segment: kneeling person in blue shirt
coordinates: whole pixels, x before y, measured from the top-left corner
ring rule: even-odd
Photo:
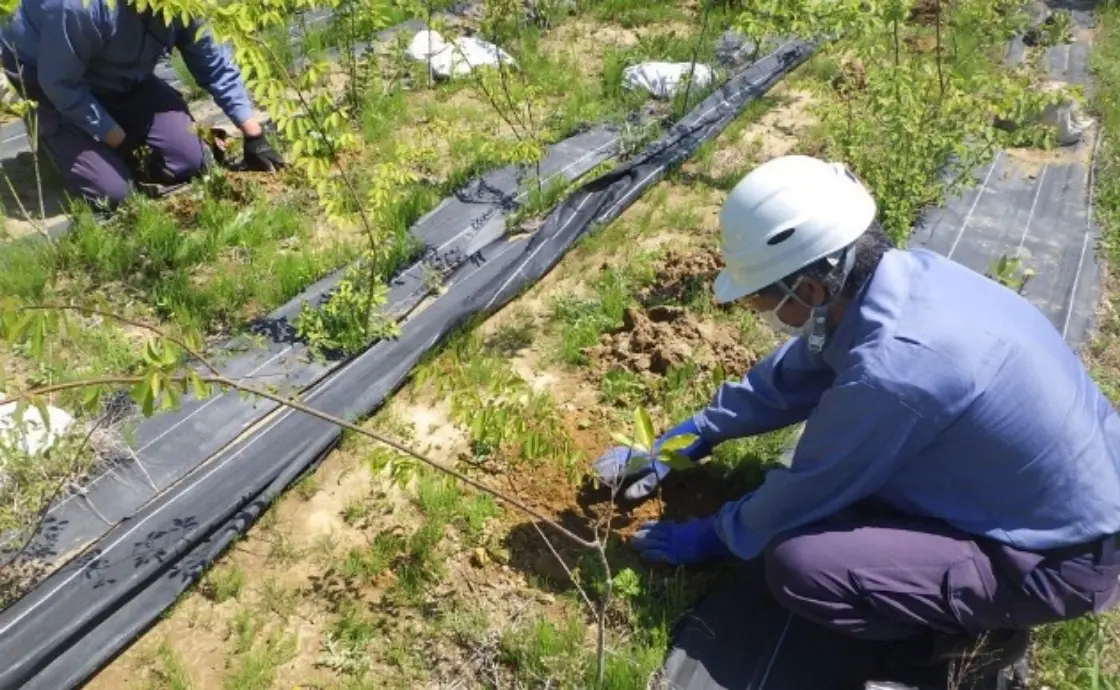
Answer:
[[[741,381],[722,384],[708,406],[664,435],[662,440],[685,432],[698,437],[685,454],[699,462],[719,443],[806,422],[789,466],[770,471],[758,489],[704,519],[646,524],[632,542],[647,559],[680,564],[727,556],[763,559],[770,589],[779,602],[798,615],[841,633],[874,640],[926,640],[930,663],[975,653],[982,638],[994,665],[973,671],[990,673],[1022,658],[1029,628],[1105,610],[1120,600],[1120,556],[1120,418],[1052,324],[1025,299],[989,279],[931,251],[894,249],[876,224],[876,201],[845,167],[802,156],[786,156],[758,166],[732,190],[720,214],[724,269],[713,284],[717,302],[743,300],[766,320],[794,336],[750,369]],[[669,470],[655,461],[625,477],[623,449],[611,449],[596,462],[600,477],[636,500],[648,495]]]
[[[34,116],[38,139],[60,172],[69,192],[111,209],[129,193],[132,180],[167,185],[188,181],[204,167],[205,147],[181,94],[153,73],[158,61],[176,47],[196,82],[210,93],[222,110],[244,133],[245,165],[251,169],[271,171],[284,165],[265,137],[228,47],[217,43],[198,20],[185,24],[177,18],[168,25],[150,10],[140,11],[128,0],[26,0],[18,6],[11,21],[0,34],[0,58],[9,81],[20,94],[38,103]]]

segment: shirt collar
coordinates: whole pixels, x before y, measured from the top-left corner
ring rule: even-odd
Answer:
[[[847,356],[863,333],[870,327],[869,321],[877,320],[870,313],[879,312],[886,303],[893,304],[909,293],[909,263],[900,260],[905,253],[898,250],[887,250],[873,273],[845,308],[845,313],[828,339],[822,352],[822,359],[835,371],[842,369]]]

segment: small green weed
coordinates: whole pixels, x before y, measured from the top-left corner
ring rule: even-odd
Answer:
[[[439,356],[419,366],[414,377],[417,386],[431,385],[437,395],[445,396],[450,401],[452,418],[467,429],[474,453],[479,456],[490,456],[508,452],[509,460],[532,461],[547,459],[563,463],[566,468],[572,459],[572,447],[558,411],[547,391],[535,391],[513,371],[507,358],[487,352],[484,336],[468,325],[450,339]]]
[[[237,658],[231,660],[231,670],[223,680],[223,690],[269,690],[275,681],[278,668],[289,660],[296,653],[296,639],[281,631],[271,631],[265,633],[263,638],[253,644]]]
[[[155,652],[154,666],[152,673],[154,677],[150,686],[151,690],[192,690],[195,686],[188,670],[168,640],[163,640]]]
[[[405,550],[406,542],[401,535],[389,532],[380,532],[374,536],[368,548],[356,548],[349,550],[339,569],[342,576],[348,580],[368,582],[387,571]]]
[[[630,370],[615,368],[605,373],[600,385],[603,401],[607,404],[620,409],[630,409],[636,406],[645,399],[647,391],[645,382],[636,374]]]
[[[307,474],[296,483],[295,488],[296,495],[302,500],[307,501],[314,497],[320,487],[316,476],[313,472]]]
[[[278,530],[272,530],[269,539],[270,543],[269,560],[279,565],[289,565],[298,561],[302,554],[302,550],[291,536],[285,532]]]
[[[267,576],[261,586],[259,592],[261,605],[269,612],[285,620],[294,614],[299,604],[299,591],[289,588],[280,583],[274,576]]]
[[[536,327],[532,322],[526,321],[521,323],[504,325],[489,337],[485,344],[486,352],[507,357],[512,357],[532,345],[536,332]]]
[[[235,564],[214,567],[206,576],[202,589],[203,594],[216,603],[221,603],[239,596],[245,584],[245,577],[243,571]]]
[[[639,287],[631,274],[624,268],[607,267],[593,282],[594,297],[582,298],[566,295],[558,296],[553,302],[553,318],[561,323],[560,361],[570,365],[585,364],[584,348],[596,344],[602,333],[621,326],[625,309],[630,304],[633,292]]]
[[[348,501],[344,507],[342,513],[342,517],[345,523],[352,526],[368,515],[370,510],[370,504],[368,500],[364,498],[356,498]]]
[[[577,616],[570,616],[563,620],[556,622],[541,618],[525,626],[505,631],[501,638],[500,647],[503,662],[510,667],[515,679],[534,685],[553,684],[560,687],[574,687],[584,675],[587,662],[585,628],[583,623]]]
[[[594,16],[602,21],[615,22],[626,28],[640,27],[652,24],[684,19],[685,15],[680,8],[680,4],[672,0],[654,0],[646,2],[639,0],[601,0],[592,4],[590,8]]]
[[[1109,627],[1116,627],[1107,618],[1089,617],[1059,625],[1048,626],[1038,630],[1035,636],[1035,647],[1032,662],[1035,677],[1031,679],[1039,687],[1048,687],[1054,690],[1117,690],[1120,686],[1120,676],[1115,665],[1115,651],[1108,646]]]
[[[229,636],[233,638],[232,653],[236,655],[243,654],[251,649],[261,627],[261,622],[255,618],[249,608],[241,608],[229,623]]]

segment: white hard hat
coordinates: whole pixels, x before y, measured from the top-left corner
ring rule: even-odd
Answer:
[[[752,294],[809,265],[850,245],[869,228],[877,214],[876,202],[869,192],[844,165],[801,155],[789,155],[773,159],[752,170],[731,191],[719,215],[722,237],[722,255],[725,266],[714,282],[714,297],[718,303],[729,302]]]

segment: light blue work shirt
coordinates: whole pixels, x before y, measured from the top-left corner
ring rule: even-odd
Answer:
[[[143,18],[127,0],[23,0],[2,32],[5,47],[12,50],[21,64],[33,67],[43,93],[63,116],[96,139],[101,140],[117,124],[98,98],[98,94],[123,94],[150,76],[158,63],[173,47],[178,48],[195,81],[210,93],[219,107],[236,125],[241,126],[253,113],[251,102],[228,46],[215,42],[208,31],[197,34],[197,24],[185,26],[177,19],[169,26],[158,16]]]
[[[806,421],[789,467],[771,471],[757,491],[720,509],[716,530],[732,552],[745,559],[758,555],[776,534],[826,517],[864,498],[875,498],[907,514],[938,518],[967,533],[985,536],[1024,550],[1039,550],[1085,542],[1120,531],[1120,418],[1055,327],[1027,300],[972,270],[927,250],[890,250],[858,298],[850,304],[818,360],[811,358],[804,339],[794,338],[757,363],[740,382],[724,383],[708,406],[693,417],[708,446]]]

